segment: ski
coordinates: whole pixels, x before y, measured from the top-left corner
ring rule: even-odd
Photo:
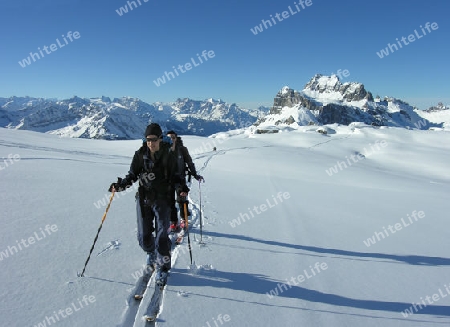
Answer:
[[[143,276],[139,278],[134,294],[134,299],[139,301],[142,300],[142,299],[147,288],[147,286],[151,278],[153,273],[155,270],[150,267],[151,266],[146,266],[143,272]]]
[[[146,312],[143,317],[149,324],[153,325],[156,320],[160,310],[163,298],[164,291],[167,281],[165,281],[164,285],[159,284],[155,279],[155,288]],[[183,241],[185,235],[188,233],[187,228],[183,221],[181,225],[181,229],[178,231],[171,232],[169,237],[172,243],[176,246],[180,245]]]
[[[143,317],[148,323],[154,323],[159,313],[162,302],[164,289],[167,283],[167,279],[162,286],[156,279],[155,281],[155,288],[146,312]],[[182,228],[179,232],[175,232],[171,234],[171,238],[172,244],[175,243],[174,245],[177,246],[181,244],[185,232]],[[175,240],[175,242],[172,241]]]
[[[150,303],[147,309],[147,313],[144,315],[144,319],[148,322],[152,322],[156,321],[157,316],[159,312],[161,305],[163,296],[164,286],[158,285],[156,282],[155,287],[155,289],[152,296]]]
[[[149,289],[148,286],[151,282],[153,274],[153,270],[144,265],[140,270],[135,272],[135,276],[139,274],[141,276],[137,278],[136,276],[137,280],[134,287],[131,291],[127,299],[126,303],[127,303],[123,317],[122,321],[119,326],[133,326],[140,307],[141,307],[143,298],[145,293]]]

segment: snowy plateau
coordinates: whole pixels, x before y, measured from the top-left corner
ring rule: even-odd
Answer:
[[[23,107],[18,97],[3,103],[0,133],[0,227],[2,235],[0,242],[0,326],[110,327],[177,326],[230,327],[254,326],[421,327],[450,325],[450,222],[448,218],[450,189],[448,109],[442,108],[421,112],[396,99],[372,99],[359,84],[341,84],[338,80],[316,76],[302,92],[285,88],[276,96],[274,107],[263,118],[251,113],[242,113],[242,119],[253,117],[253,123],[246,126],[226,126],[219,132],[194,135],[187,123],[181,135],[205,183],[193,182],[189,194],[190,238],[193,261],[191,266],[187,239],[173,250],[171,271],[156,321],[151,324],[142,319],[149,304],[153,280],[140,303],[130,298],[146,258],[136,239],[135,192],[120,192],[114,197],[83,277],[76,276],[82,270],[99,227],[110,195],[107,191],[110,184],[127,173],[135,150],[141,145],[141,133],[147,121],[128,117],[129,107],[117,108],[94,109],[91,117],[87,112],[94,100],[72,99],[67,108],[84,108],[86,115],[66,117],[51,100],[32,100],[32,108]],[[110,129],[104,132],[122,139],[102,138],[98,131],[118,117],[136,129],[134,133]],[[347,119],[358,116],[361,121],[327,123],[329,119]],[[163,117],[172,116],[172,109],[162,106],[158,112]],[[40,121],[33,113],[45,111],[49,119]],[[88,127],[79,136],[75,133],[82,120]],[[108,116],[110,109],[124,114]],[[193,117],[185,118],[198,127]],[[338,115],[348,108],[346,116]]]

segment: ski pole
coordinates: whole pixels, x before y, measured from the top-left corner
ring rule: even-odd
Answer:
[[[186,229],[188,238],[188,245],[190,256],[191,264],[192,266],[192,255],[190,239],[189,232],[188,217],[188,213],[187,202],[184,202],[184,206],[185,220]]]
[[[90,259],[90,257],[92,253],[96,242],[103,225],[104,220],[105,221],[107,213],[110,207],[112,201],[115,194],[115,190],[112,190],[112,193],[108,204],[102,218],[101,223],[98,229],[97,234],[95,238],[88,257],[85,263],[83,270],[81,274],[78,274],[78,277],[84,277],[84,273],[87,265]]]
[[[201,180],[199,180],[199,198],[200,214],[200,244],[204,243],[202,241],[202,224],[203,226],[202,219],[202,212],[201,195],[201,190],[200,183],[201,185]]]

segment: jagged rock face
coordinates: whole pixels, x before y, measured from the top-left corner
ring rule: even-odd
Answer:
[[[335,103],[321,104],[311,99],[301,97],[300,102],[299,100],[300,105],[315,113],[317,121],[321,124],[331,124],[336,123],[346,125],[356,121],[378,126],[383,125],[378,116],[380,111],[368,108],[364,111],[356,107],[341,105]],[[295,123],[292,120],[291,123]]]
[[[365,99],[370,101],[374,101],[371,93],[365,90],[364,85],[360,83],[346,83],[342,84],[337,76],[334,75],[330,77],[317,74],[305,85],[304,89],[307,90],[316,91],[320,93],[328,93],[337,92],[341,94],[344,100],[349,102],[354,101],[359,101]]]
[[[382,102],[375,102],[371,93],[367,91],[362,83],[341,83],[337,76],[323,76],[318,74],[311,79],[300,93],[286,86],[279,91],[274,99],[274,104],[270,111],[270,115],[258,121],[257,126],[282,125],[289,125],[296,124],[303,125],[308,124],[307,120],[315,120],[320,124],[340,124],[347,125],[353,122],[362,122],[370,125],[381,126],[399,126],[416,128],[421,125],[417,123],[421,118],[412,106],[398,99],[390,98]],[[292,116],[292,107],[297,107],[299,114]]]
[[[351,87],[351,85],[345,84],[341,87],[340,91],[342,95],[343,94],[344,99],[350,102],[353,101],[359,101],[365,99],[369,101],[374,101],[373,97],[371,93],[365,90],[364,85],[360,84],[355,87],[351,92],[347,92]]]
[[[319,113],[316,116],[319,123],[324,124],[340,123],[341,124],[349,124],[354,121],[355,114],[359,116],[365,116],[356,113],[354,108],[347,106],[331,103],[324,105],[298,92],[291,89],[284,89],[278,93],[274,100],[274,105],[269,113],[274,114],[279,114],[283,107],[292,107],[299,104],[301,106],[311,111]],[[356,93],[347,93],[346,96],[350,99],[358,98],[365,93],[358,88]],[[371,124],[372,122],[369,117],[361,117],[364,122]],[[291,124],[295,122],[293,119],[288,122]],[[287,121],[283,121],[283,123],[288,123]]]
[[[286,87],[279,91],[274,99],[274,104],[269,113],[272,114],[276,114],[280,113],[281,109],[284,107],[292,107],[299,103],[301,98],[300,94],[292,89],[286,88]]]
[[[439,102],[438,105],[430,107],[430,108],[424,111],[429,112],[436,112],[444,110],[449,110],[450,108],[450,107],[446,106],[441,102]]]
[[[318,110],[320,107],[314,100],[303,96],[298,92],[288,88],[283,88],[277,95],[274,99],[274,104],[269,113],[272,114],[279,114],[283,107],[292,107],[298,104],[310,110]]]
[[[345,107],[334,104],[328,104],[319,109],[319,115],[320,119],[318,119],[320,123],[325,124],[332,124],[338,122],[341,124],[348,125],[353,121],[349,111]]]
[[[346,83],[342,84],[336,76],[327,77],[319,74],[311,79],[305,86],[304,91],[318,92],[320,94],[324,94],[339,93],[342,97],[343,103],[348,102],[364,100],[373,101],[373,97],[371,93],[365,90],[364,85],[360,83]],[[278,114],[283,107],[292,107],[298,104],[312,111],[317,110],[325,112],[328,117],[333,116],[336,118],[340,115],[345,115],[345,110],[346,106],[333,105],[333,106],[325,108],[315,100],[308,96],[292,89],[285,87],[279,91],[274,99],[274,104],[269,114]],[[331,115],[331,110],[337,110],[339,111]]]
[[[339,92],[342,85],[339,80],[337,76],[333,76],[329,78],[324,76],[320,74],[316,74],[305,86],[304,89],[307,89],[313,91],[317,91],[320,93],[322,93]]]

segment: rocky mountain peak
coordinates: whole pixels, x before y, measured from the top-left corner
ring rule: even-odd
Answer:
[[[283,126],[295,127],[300,125],[319,124],[325,125],[334,123],[347,125],[353,122],[360,122],[376,126],[398,126],[412,128],[419,128],[424,127],[417,122],[423,120],[420,114],[410,105],[398,99],[392,99],[392,101],[374,101],[372,94],[365,89],[363,83],[353,82],[341,83],[337,75],[327,76],[317,74],[306,84],[303,90],[297,91],[285,85],[274,97],[274,104],[268,115],[258,120],[256,125],[260,127]],[[439,127],[439,123],[433,126]]]
[[[435,106],[433,106],[426,110],[426,112],[436,112],[444,110],[449,110],[450,108],[449,106],[445,106],[442,102],[440,102]]]
[[[325,76],[320,74],[316,74],[305,86],[303,91],[307,93],[317,93],[325,95],[333,95],[333,94],[339,98],[339,94],[341,96],[341,100],[349,102],[354,101],[359,101],[365,99],[369,101],[374,101],[372,94],[370,92],[366,91],[363,84],[355,82],[351,82],[341,83],[337,75]]]

